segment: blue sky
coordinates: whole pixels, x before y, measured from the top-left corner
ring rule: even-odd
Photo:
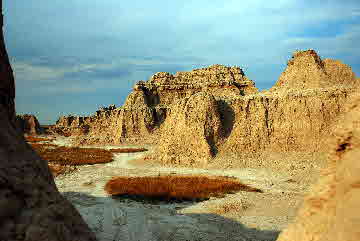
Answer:
[[[68,114],[88,115],[96,111],[99,107],[111,104],[122,105],[135,82],[148,79],[152,74],[161,71],[174,73],[215,64],[234,65],[240,66],[248,77],[254,81],[259,89],[268,89],[274,84],[285,67],[287,61],[295,50],[315,49],[321,57],[339,59],[351,66],[356,74],[360,76],[360,0],[305,0],[301,1],[291,0],[268,1],[264,0],[215,0],[211,1],[199,0],[148,1],[142,0],[123,1],[113,0],[70,0],[66,1],[54,0],[18,1],[4,0],[5,24],[4,28],[6,44],[15,75],[17,88],[16,105],[18,113],[35,113],[42,124],[55,122],[59,115]]]

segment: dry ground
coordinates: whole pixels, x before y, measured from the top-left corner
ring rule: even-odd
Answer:
[[[190,240],[276,240],[278,232],[287,226],[293,219],[304,195],[316,175],[323,164],[323,157],[319,154],[290,153],[286,156],[279,154],[248,157],[238,157],[230,156],[212,160],[207,168],[184,167],[178,166],[174,167],[161,165],[147,156],[154,157],[151,147],[146,146],[147,152],[124,153],[110,153],[114,156],[112,162],[94,165],[83,165],[77,167],[78,171],[64,175],[59,175],[55,180],[58,188],[75,206],[89,225],[97,235],[99,240]],[[163,188],[170,186],[178,187],[184,184],[180,179],[178,183],[170,176],[206,176],[221,177],[225,180],[233,180],[263,192],[234,191],[220,196],[211,196],[205,200],[178,202],[170,202],[162,201],[154,203],[131,199],[126,196],[109,197],[104,188],[112,180],[120,186],[108,188],[129,194],[128,190],[138,191],[142,189],[149,190],[149,186]],[[97,146],[98,151],[103,150],[119,149],[119,146]],[[136,188],[129,186],[129,180],[141,180]],[[63,139],[52,143],[68,145],[67,148],[73,148]],[[122,148],[142,149],[142,146],[127,146]],[[162,187],[163,182],[159,183],[154,181],[160,179],[169,181]],[[198,190],[193,182],[191,189]],[[115,177],[122,177],[123,179],[112,179]],[[156,192],[150,188],[150,193]],[[150,181],[149,177],[155,178]]]
[[[142,148],[116,148],[108,150],[104,150],[99,148],[90,148],[70,147],[60,146],[50,143],[57,138],[53,136],[46,137],[30,136],[25,137],[26,140],[40,156],[43,159],[47,161],[50,169],[54,176],[57,176],[63,174],[68,174],[72,172],[77,170],[76,166],[82,165],[86,165],[106,163],[113,161],[113,153],[126,153],[143,152],[148,149]]]

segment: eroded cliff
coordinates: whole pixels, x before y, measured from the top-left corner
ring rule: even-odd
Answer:
[[[326,241],[344,240],[353,241],[360,240],[359,225],[359,214],[358,204],[360,200],[359,186],[360,180],[359,172],[360,168],[359,158],[360,156],[360,89],[354,95],[346,110],[345,115],[341,117],[333,127],[334,131],[334,137],[330,139],[328,148],[331,152],[328,162],[327,168],[323,170],[317,183],[311,189],[304,199],[302,207],[299,211],[294,223],[289,226],[279,237],[279,241]]]
[[[196,159],[202,159],[201,163],[206,163],[217,155],[252,153],[256,152],[319,151],[324,148],[323,137],[331,134],[329,127],[343,111],[349,96],[360,83],[349,66],[338,61],[328,59],[322,60],[314,50],[308,50],[295,53],[277,82],[269,91],[258,92],[253,82],[247,78],[241,68],[216,65],[206,68],[172,74],[161,72],[154,75],[147,82],[141,81],[135,85],[133,90],[122,107],[104,108],[91,117],[64,117],[59,120],[57,126],[76,134],[84,134],[79,139],[84,143],[135,141],[148,139],[158,144],[158,157],[166,163],[197,163]],[[219,116],[215,126],[207,124],[204,115]],[[210,137],[206,130],[214,131],[216,129],[216,138]],[[195,96],[208,96],[205,98],[199,98]]]
[[[117,143],[125,141],[134,141],[148,139],[152,139],[152,135],[158,135],[163,124],[170,110],[176,103],[197,93],[205,92],[215,96],[217,98],[230,98],[258,92],[253,82],[247,78],[242,70],[238,67],[228,67],[221,65],[214,65],[207,68],[198,69],[188,72],[179,72],[174,75],[169,73],[161,72],[155,74],[146,82],[140,81],[134,86],[134,90],[127,98],[124,105],[118,108],[113,106],[100,109],[95,115],[88,117],[77,117],[69,116],[60,118],[53,130],[62,133],[69,133],[73,135],[81,135],[86,134],[85,138],[79,138],[81,143],[89,143],[110,142]]]

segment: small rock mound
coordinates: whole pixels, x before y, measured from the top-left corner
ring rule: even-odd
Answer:
[[[304,51],[299,51],[294,53],[292,59],[288,61],[287,68],[280,76],[278,81],[271,90],[274,91],[290,89],[296,89],[300,90],[302,89],[325,88],[336,86],[346,86],[350,87],[358,82],[355,75],[349,66],[340,62],[340,61],[328,59],[322,60],[314,50],[308,50]]]
[[[159,149],[160,159],[166,164],[196,165],[197,166],[205,164],[217,154],[217,144],[220,140],[222,135],[222,130],[220,117],[217,104],[215,98],[210,94],[201,92],[188,98],[183,99],[172,107],[169,115],[164,124],[165,125],[159,143]]]
[[[24,115],[17,115],[16,118],[16,125],[21,132],[21,133],[33,135],[41,134],[42,132],[40,125],[35,115],[26,114]]]

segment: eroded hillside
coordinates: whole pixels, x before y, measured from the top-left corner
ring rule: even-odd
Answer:
[[[240,68],[216,65],[187,72],[179,72],[174,75],[163,72],[156,73],[147,82],[143,81],[138,82],[122,107],[111,106],[97,111],[95,115],[88,117],[61,117],[58,121],[56,127],[58,131],[80,136],[76,139],[81,143],[112,143],[146,141],[158,144],[158,157],[166,162],[175,163],[192,163],[197,162],[206,163],[216,156],[228,153],[239,154],[269,151],[277,152],[300,151],[321,151],[324,147],[322,138],[331,134],[329,127],[343,111],[349,96],[360,83],[349,66],[335,60],[328,59],[322,60],[314,50],[308,50],[295,53],[277,82],[269,91],[258,92],[253,81],[249,80]]]

